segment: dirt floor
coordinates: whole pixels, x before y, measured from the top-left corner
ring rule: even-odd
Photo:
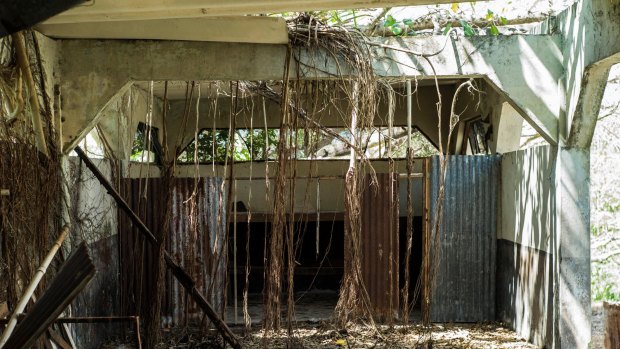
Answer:
[[[428,331],[419,325],[405,327],[401,325],[389,326],[379,326],[378,332],[370,328],[358,325],[352,326],[346,331],[338,330],[329,321],[298,323],[292,339],[288,338],[286,331],[271,332],[266,335],[259,329],[259,325],[254,325],[254,330],[244,336],[242,326],[232,326],[233,331],[240,337],[243,347],[248,349],[269,348],[292,348],[358,349],[404,349],[427,348],[424,344],[428,342]],[[486,323],[484,324],[434,324],[431,328],[432,348],[466,348],[470,349],[495,348],[517,349],[536,348],[512,331],[496,323]],[[205,333],[195,330],[166,330],[161,348],[223,348],[221,338],[211,330]],[[603,308],[601,303],[592,303],[592,342],[590,347],[594,349],[603,349],[604,333]],[[116,342],[102,347],[104,348],[131,348],[133,344]]]
[[[327,349],[354,348],[364,349],[377,348],[426,348],[422,345],[427,342],[430,334],[432,338],[432,348],[537,348],[521,338],[517,337],[515,333],[497,324],[436,324],[432,326],[430,333],[419,326],[414,325],[406,327],[400,325],[391,327],[381,325],[377,331],[365,326],[352,326],[346,331],[340,331],[325,322],[318,324],[298,324],[293,337],[289,339],[285,331],[271,332],[265,337],[264,332],[259,330],[252,331],[249,335],[242,337],[242,344],[244,348],[323,348]],[[220,340],[207,335],[203,336],[190,331],[182,334],[167,335],[166,344],[161,348],[221,348]]]

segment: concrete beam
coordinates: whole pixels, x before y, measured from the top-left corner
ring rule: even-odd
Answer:
[[[562,142],[568,147],[589,148],[593,135],[600,106],[610,67],[620,61],[620,5],[617,1],[597,0],[582,0],[577,2],[555,18],[555,22],[548,23],[542,28],[548,31],[557,30],[563,39],[563,64],[566,68],[563,85],[565,86],[565,102],[560,133]]]
[[[285,45],[271,45],[168,41],[62,40],[62,66],[63,112],[67,121],[64,127],[65,142],[69,148],[92,126],[107,103],[132,81],[167,80],[282,80],[286,49]],[[500,91],[509,102],[553,145],[557,140],[557,123],[560,110],[558,95],[560,78],[563,74],[559,40],[552,36],[530,36],[451,38],[441,37],[421,38],[380,39],[371,44],[395,46],[397,51],[373,46],[374,69],[377,77],[394,78],[431,79],[435,71],[439,78],[483,77]],[[308,79],[332,79],[339,74],[352,75],[346,71],[338,71],[338,64],[332,60],[319,57],[302,50],[299,56],[300,67],[291,66],[293,76]],[[425,53],[438,53],[427,59],[401,51],[412,50]],[[447,103],[442,107],[449,109]]]
[[[466,0],[230,0],[226,1],[214,0],[178,0],[174,1],[164,0],[126,0],[122,1],[112,0],[99,0],[95,1],[89,1],[83,6],[77,6],[46,21],[46,23],[67,23],[96,22],[126,20],[139,20],[173,18],[199,18],[213,16],[227,16],[257,14],[343,9],[372,8],[419,5],[459,2],[463,2]]]
[[[433,77],[433,67],[439,77],[464,76],[482,76],[551,144],[557,144],[558,124],[562,99],[558,97],[561,90],[561,79],[564,73],[562,58],[560,38],[555,36],[537,36],[513,36],[458,38],[450,38],[446,43],[446,37],[433,37],[420,40],[388,39],[382,43],[422,53],[437,52],[440,53],[427,59],[402,52],[377,48],[375,52],[377,57],[375,67],[378,75],[389,77],[400,76],[418,76]]]
[[[202,98],[200,104],[200,117],[197,124],[195,117],[195,101],[193,101],[187,121],[185,130],[180,130],[183,124],[185,101],[180,100],[172,101],[166,120],[167,139],[169,149],[182,149],[193,139],[196,123],[199,129],[210,128],[228,129],[231,113],[230,98],[222,97],[217,99],[217,107],[213,98]],[[418,87],[414,96],[413,113],[413,126],[426,135],[433,144],[438,144],[437,119],[436,110],[437,94],[434,86]],[[321,100],[317,101],[313,100],[306,104],[315,105],[318,111],[307,109],[308,105],[302,103],[302,108],[306,109],[309,117],[320,121],[323,126],[335,128],[348,128],[340,113],[352,108],[344,98],[327,101]],[[239,102],[239,109],[236,113],[236,128],[247,128],[251,125],[255,128],[265,128],[261,97],[253,98],[248,97]],[[266,99],[265,105],[267,128],[279,128],[281,110],[279,104]],[[463,118],[480,115],[477,109],[477,97],[466,94],[459,97],[459,102],[466,106],[458,109]],[[406,126],[406,101],[404,96],[397,96],[395,103],[394,120],[394,126]],[[380,100],[374,126],[387,127],[388,104],[386,100]],[[449,108],[442,108],[442,127],[444,144],[446,142],[449,124]],[[444,99],[451,100],[455,89],[454,85],[443,85],[439,87]]]
[[[148,92],[133,86],[122,95],[114,99],[102,112],[98,120],[98,125],[100,134],[105,140],[105,145],[111,157],[115,159],[120,159],[129,160],[138,125],[140,122],[147,123],[147,116],[149,105],[149,99]],[[161,102],[158,98],[154,98],[153,115],[152,113],[151,126],[163,130],[163,123],[161,114],[163,109]],[[162,132],[159,133],[161,143]]]
[[[136,21],[95,22],[75,23],[41,24],[34,27],[42,33],[53,38],[106,39],[137,39],[160,40],[174,40],[251,43],[278,44],[288,44],[288,30],[285,19],[278,17],[243,16],[245,17],[219,17],[172,19],[160,19]]]
[[[167,80],[233,80],[240,79],[244,76],[249,80],[277,80],[282,78],[286,46],[280,45],[241,44],[172,41],[61,40],[61,63],[62,77],[61,82],[63,115],[65,119],[63,126],[63,140],[65,153],[72,150],[82,137],[96,125],[102,112],[113,99],[123,94],[131,85],[132,81]]]

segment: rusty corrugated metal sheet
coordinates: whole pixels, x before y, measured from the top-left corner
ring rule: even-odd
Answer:
[[[213,307],[218,313],[223,314],[225,307],[225,286],[227,262],[226,229],[226,194],[220,195],[222,178],[176,178],[173,185],[170,228],[166,243],[166,249],[193,278],[199,291],[207,296]],[[119,215],[119,222],[121,237],[121,283],[126,304],[123,308],[127,315],[138,315],[145,312],[151,305],[147,304],[154,286],[151,267],[155,263],[150,245],[136,232],[132,232],[131,223],[123,215]],[[157,237],[161,236],[161,213],[164,204],[162,184],[159,178],[143,179],[122,179],[121,184],[123,194],[129,204],[140,216]],[[196,321],[202,319],[202,311],[187,297],[182,287],[171,275],[166,274],[166,289],[162,309],[165,326],[181,325],[189,321]],[[141,303],[141,308],[132,305]]]
[[[206,296],[217,313],[223,316],[225,308],[224,297],[226,287],[227,252],[226,235],[226,193],[219,194],[222,188],[222,178],[202,178],[197,181],[191,178],[186,179],[177,179],[172,200],[172,225],[168,242],[168,249],[174,257],[196,282],[197,289]],[[202,318],[203,312],[193,301],[187,299],[185,291],[177,281],[169,277],[169,291],[166,298],[170,301],[170,313],[173,324],[178,324],[186,318],[191,321],[198,321]]]
[[[394,318],[399,310],[398,284],[399,280],[399,236],[398,231],[399,205],[398,174],[377,174],[378,185],[375,192],[369,185],[369,178],[362,197],[362,210],[361,214],[362,226],[361,234],[362,244],[362,272],[364,279],[364,283],[370,299],[373,315],[382,320],[388,320]]]
[[[443,221],[439,239],[440,247],[439,265],[436,269],[435,282],[432,292],[431,320],[437,322],[471,322],[495,320],[495,290],[497,221],[500,211],[498,198],[500,178],[500,156],[469,156],[451,155],[449,160],[446,178]],[[431,222],[435,222],[440,171],[439,156],[432,158],[431,173],[431,207],[430,212]]]
[[[155,264],[155,251],[139,230],[133,226],[129,217],[119,210],[118,216],[119,234],[120,275],[121,293],[121,309],[124,315],[145,315],[151,306],[152,292],[155,288],[151,266]],[[138,214],[141,219],[158,239],[162,233],[161,214],[163,208],[164,200],[159,200],[162,194],[161,181],[158,177],[149,179],[121,179],[120,184],[120,192],[132,210]]]

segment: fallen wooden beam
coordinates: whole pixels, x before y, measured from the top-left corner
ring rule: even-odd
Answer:
[[[29,348],[46,330],[94,276],[96,271],[93,263],[90,257],[85,243],[82,243],[72,254],[63,265],[47,289],[20,323],[5,344],[4,348]]]
[[[165,249],[164,254],[164,258],[167,266],[177,280],[185,289],[192,299],[200,306],[203,311],[209,318],[226,342],[236,349],[240,349],[241,346],[237,338],[227,325],[218,315],[207,300],[196,287],[194,281],[188,273],[179,265],[175,262],[169,253]],[[145,236],[153,245],[158,245],[158,240],[154,235],[131,208],[122,197],[114,188],[96,166],[86,155],[79,146],[74,149],[80,158],[110,195],[114,198],[119,208],[127,214],[133,223]]]

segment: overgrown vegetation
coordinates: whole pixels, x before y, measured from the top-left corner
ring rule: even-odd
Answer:
[[[58,219],[59,212],[60,184],[56,132],[53,126],[50,100],[45,91],[44,78],[37,40],[32,32],[27,32],[0,39],[0,185],[6,195],[0,196],[0,281],[0,304],[6,300],[10,311],[14,307],[25,286],[31,279],[50,246],[60,230]],[[37,292],[44,288],[50,272],[41,283]]]
[[[616,65],[611,71],[594,136],[591,149],[591,227],[592,271],[592,299],[598,301],[620,301],[620,177],[614,175],[620,171],[620,118],[620,66]]]

